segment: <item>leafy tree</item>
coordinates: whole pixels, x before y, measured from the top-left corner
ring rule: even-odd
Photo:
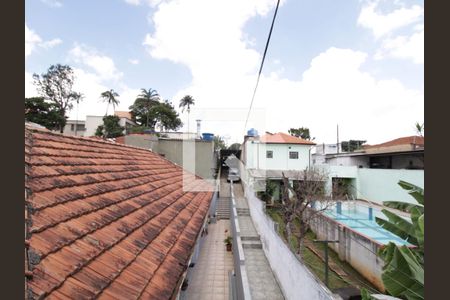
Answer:
[[[54,130],[59,128],[59,123],[65,122],[65,118],[61,119],[61,116],[53,103],[46,102],[43,97],[34,97],[30,98],[25,98],[25,120],[29,122],[33,122],[41,125],[45,127],[50,130]]]
[[[329,208],[333,201],[331,195],[341,198],[344,192],[337,190],[340,186],[332,186],[333,190],[331,194],[326,194],[324,183],[328,177],[324,172],[317,169],[312,168],[301,171],[291,186],[288,178],[282,172],[282,204],[283,220],[286,225],[287,238],[290,243],[293,238],[297,239],[299,245],[298,254],[302,253],[301,252],[303,238],[309,229],[309,225],[312,219],[319,213]],[[294,235],[293,232],[295,228],[293,223],[296,218],[299,222],[300,226],[299,232]],[[318,207],[314,210],[307,210],[314,202],[320,203],[320,207]]]
[[[98,136],[102,136],[105,138],[114,138],[119,136],[123,136],[123,132],[125,128],[119,124],[120,119],[119,117],[114,115],[109,115],[111,116],[107,116],[103,117],[103,125],[99,125],[97,128],[95,135]]]
[[[241,145],[240,143],[234,143],[227,148],[230,150],[239,150]]]
[[[399,246],[391,242],[380,250],[378,254],[385,262],[381,276],[386,290],[390,295],[404,299],[413,300],[424,299],[424,190],[416,185],[403,181],[399,181],[399,185],[409,193],[417,202],[417,204],[404,202],[389,201],[383,202],[385,206],[406,212],[411,213],[411,222],[385,209],[382,210],[388,220],[376,217],[376,222],[385,229],[406,240],[415,247],[412,248],[405,245]],[[363,299],[372,299],[367,291],[362,291]]]
[[[189,131],[189,119],[190,109],[195,103],[195,101],[193,97],[189,95],[186,95],[181,99],[179,104],[179,108],[182,108],[182,113],[186,109],[188,113],[188,133]]]
[[[361,149],[363,144],[367,142],[364,140],[348,140],[350,141],[345,141],[341,142],[341,145],[342,151],[347,152],[353,152],[353,151]]]
[[[176,130],[183,125],[180,119],[178,114],[172,104],[167,100],[163,102],[159,103],[152,108],[151,113],[152,118],[156,121],[156,125],[159,126],[161,131],[168,130]]]
[[[417,122],[415,124],[415,129],[417,134],[419,134],[422,138],[424,135],[424,123],[420,124],[421,123]]]
[[[82,95],[72,90],[75,78],[74,73],[71,67],[67,65],[56,64],[50,66],[46,73],[40,75],[36,74],[33,74],[34,84],[35,84],[40,95],[45,99],[53,103],[60,117],[58,121],[58,126],[61,133],[62,133],[66,122],[66,113],[73,108],[73,102],[81,99]]]
[[[226,145],[222,137],[218,136],[214,136],[213,139],[214,143],[214,147],[215,151],[221,150],[222,149],[226,149]]]
[[[107,103],[107,107],[105,115],[106,116],[108,112],[109,105],[111,105],[113,106],[113,110],[115,110],[115,106],[119,104],[119,100],[115,98],[119,97],[119,94],[112,89],[108,90],[110,91],[106,91],[100,94],[103,101]]]
[[[154,128],[155,123],[152,119],[152,109],[154,106],[159,104],[159,95],[156,90],[149,88],[148,90],[144,89],[141,89],[141,94],[139,94],[134,103],[129,108],[133,117],[133,121],[134,121],[139,125],[144,125],[148,128]]]
[[[292,128],[288,130],[288,133],[293,136],[301,138],[307,140],[312,140],[316,139],[314,138],[311,139],[309,128],[305,127],[301,127],[299,128]]]

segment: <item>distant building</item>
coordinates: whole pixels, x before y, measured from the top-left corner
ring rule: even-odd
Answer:
[[[68,135],[81,136],[85,136],[86,129],[85,124],[87,122],[80,120],[67,120],[64,129],[63,134]]]
[[[99,126],[103,124],[103,116],[98,116],[88,115],[85,120],[68,120],[64,129],[64,134],[68,135],[72,135],[89,137],[94,136],[96,131]],[[131,113],[126,111],[116,111],[115,115],[119,117],[119,125],[125,128],[124,130],[124,134],[128,134],[133,126],[136,126],[135,122],[132,119]],[[74,129],[77,128],[77,130]]]

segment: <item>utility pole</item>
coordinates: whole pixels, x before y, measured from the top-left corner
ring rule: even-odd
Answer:
[[[339,128],[337,123],[337,152],[339,155]]]
[[[339,243],[339,241],[337,240],[314,240],[315,243],[323,243],[324,245],[325,263],[325,284],[328,288],[328,243]]]

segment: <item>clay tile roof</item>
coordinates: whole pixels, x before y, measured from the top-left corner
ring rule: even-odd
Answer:
[[[261,136],[260,140],[262,143],[283,144],[296,144],[311,145],[315,145],[315,143],[310,141],[283,133],[277,133],[273,134],[269,133],[264,134],[266,135]]]
[[[66,136],[49,131],[25,126],[25,236],[26,278],[25,282],[26,298],[84,299],[92,298],[127,299],[147,298],[156,299],[170,299],[176,292],[209,208],[213,192],[185,192],[182,187],[182,168],[148,150],[89,138]],[[200,185],[204,188],[207,183],[203,180],[196,180],[192,185]]]
[[[128,111],[115,111],[115,113],[114,114],[120,118],[126,118],[130,120],[132,120],[132,116],[130,112]]]
[[[384,143],[373,145],[365,145],[364,148],[368,149],[373,148],[388,147],[405,145],[409,145],[416,144],[414,145],[424,146],[424,137],[420,136],[409,136],[407,137],[403,137],[392,140]]]

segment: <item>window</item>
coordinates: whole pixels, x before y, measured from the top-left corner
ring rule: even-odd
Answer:
[[[273,151],[269,151],[271,150],[267,151],[266,152],[266,158],[273,158]]]
[[[289,154],[289,158],[292,159],[298,159],[298,152],[296,151],[290,151]]]

